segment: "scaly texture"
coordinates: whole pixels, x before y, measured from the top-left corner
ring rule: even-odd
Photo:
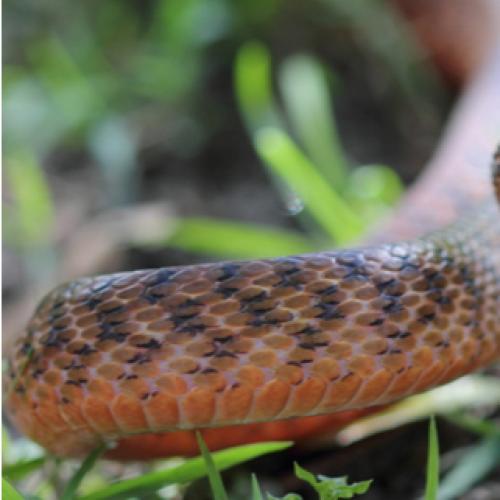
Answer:
[[[56,289],[42,301],[12,357],[9,377],[13,382],[7,404],[12,418],[22,431],[57,455],[82,455],[104,440],[110,441],[131,434],[250,423],[302,416],[323,414],[380,405],[445,382],[484,365],[500,355],[500,253],[500,225],[497,208],[492,201],[453,227],[415,242],[267,260],[213,264],[139,271],[78,280]]]

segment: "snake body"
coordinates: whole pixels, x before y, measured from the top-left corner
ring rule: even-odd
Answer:
[[[7,409],[12,420],[20,430],[58,456],[81,456],[103,442],[117,442],[111,456],[122,458],[143,458],[196,452],[193,430],[201,428],[211,449],[241,442],[305,437],[331,427],[339,426],[361,413],[443,383],[487,365],[500,356],[500,217],[491,184],[485,197],[485,176],[478,175],[470,190],[479,189],[481,202],[462,196],[462,201],[475,207],[449,226],[412,241],[274,259],[219,263],[138,271],[80,279],[56,288],[41,303],[10,356],[7,380]],[[455,203],[459,198],[450,181],[439,193],[443,203],[447,195]],[[494,168],[494,187],[500,200],[500,162],[498,154]],[[467,172],[486,172],[486,165],[456,170],[467,179]],[[498,121],[484,144],[490,149]],[[407,227],[411,221],[402,217],[395,225]]]

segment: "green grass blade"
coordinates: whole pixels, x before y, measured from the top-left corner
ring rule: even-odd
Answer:
[[[437,432],[435,418],[431,417],[429,425],[428,448],[427,466],[426,475],[425,500],[437,500],[437,494],[439,483],[439,445]]]
[[[2,498],[3,498],[7,500],[24,500],[24,498],[6,479],[2,478]]]
[[[287,135],[277,128],[267,127],[256,133],[256,147],[259,154],[271,170],[276,174],[294,191],[302,198],[310,213],[327,234],[331,236],[337,244],[342,245],[355,241],[363,233],[364,225],[360,219],[333,189]]]
[[[348,171],[348,167],[338,135],[336,126],[332,113],[332,104],[330,100],[327,80],[322,66],[314,57],[304,54],[290,57],[285,61],[280,70],[279,77],[280,88],[284,98],[284,103],[294,129],[310,158],[332,185],[341,190],[344,185]]]
[[[479,444],[466,453],[450,472],[445,476],[441,482],[438,495],[438,500],[450,500],[458,498],[489,473],[494,468],[500,463],[500,436],[485,439]]]
[[[251,474],[251,500],[263,500],[263,498],[258,480],[255,474]]]
[[[45,463],[46,457],[39,457],[32,459],[26,460],[22,460],[12,464],[7,464],[3,465],[2,471],[4,476],[13,481],[16,481],[21,479],[27,475],[41,467]]]
[[[86,475],[93,467],[98,459],[103,453],[106,449],[106,445],[101,445],[90,453],[85,459],[82,463],[78,469],[73,475],[67,484],[65,488],[61,497],[61,500],[72,500],[76,498],[76,493],[82,481]]]
[[[199,431],[196,432],[196,437],[201,454],[204,460],[213,497],[213,500],[229,500],[219,471],[217,469],[210,453]]]
[[[206,470],[204,461],[202,457],[197,457],[189,460],[177,467],[169,469],[151,472],[139,477],[121,481],[79,498],[79,500],[108,500],[150,492],[171,484],[184,484],[206,476]],[[220,471],[266,454],[281,451],[293,445],[291,442],[267,442],[240,446],[212,453],[212,457],[216,468]]]
[[[274,257],[292,254],[310,252],[316,249],[306,238],[297,233],[254,224],[248,224],[200,217],[180,219],[172,234],[166,241],[168,245],[190,251],[219,256],[226,258],[243,258]]]
[[[273,96],[271,78],[271,57],[265,46],[258,42],[249,42],[240,49],[236,57],[234,79],[237,99],[245,124],[250,132],[254,132],[262,126],[281,126],[282,120],[275,104]]]

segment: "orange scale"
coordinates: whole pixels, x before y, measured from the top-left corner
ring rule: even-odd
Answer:
[[[240,274],[251,277],[262,275],[268,273],[272,270],[272,266],[266,262],[250,262],[242,264],[240,268]]]
[[[338,362],[334,359],[330,358],[323,358],[316,361],[312,366],[312,373],[322,377],[328,381],[331,381],[336,379],[340,376],[341,372],[340,366]]]
[[[111,354],[111,359],[116,362],[121,363],[127,363],[128,360],[133,358],[138,351],[137,349],[127,346],[119,347],[114,350]]]
[[[84,394],[83,390],[80,386],[76,386],[72,384],[63,383],[59,390],[61,396],[69,400],[73,401],[79,401],[83,398]]]
[[[110,407],[111,412],[120,430],[127,432],[139,432],[147,430],[148,426],[142,406],[142,402],[135,397],[123,394],[119,394],[112,400]]]
[[[404,353],[396,353],[389,351],[389,352],[381,356],[381,364],[388,370],[392,373],[396,373],[407,368],[409,363],[408,355]]]
[[[155,381],[156,386],[161,389],[161,392],[166,392],[173,396],[179,396],[186,393],[188,389],[188,386],[184,378],[176,374],[172,373],[166,373],[159,376]]]
[[[296,347],[288,353],[288,357],[289,361],[297,362],[301,363],[304,362],[312,362],[316,358],[316,354],[314,350],[310,349],[305,349],[300,347]]]
[[[61,384],[62,382],[62,376],[60,371],[58,370],[53,369],[49,370],[44,374],[43,379],[45,383],[51,386],[57,386]]]
[[[282,279],[281,277],[277,275],[272,272],[257,279],[255,279],[253,283],[256,285],[264,287],[273,287],[279,283]],[[292,287],[291,287],[294,292],[297,291]]]
[[[373,357],[366,355],[358,355],[353,358],[349,361],[347,365],[349,370],[355,373],[363,378],[369,378],[374,372],[376,368],[375,365],[375,361]]]
[[[408,325],[407,330],[412,334],[418,335],[425,331],[428,327],[423,323],[419,321],[415,320],[416,321],[411,321]]]
[[[338,319],[324,320],[320,319],[318,322],[319,328],[321,331],[330,332],[336,332],[340,331],[346,327],[346,321],[343,319]]]
[[[89,307],[85,304],[82,304],[80,300],[75,299],[75,304],[71,309],[70,307],[71,314],[72,314],[76,317],[80,316],[84,316],[88,315],[89,311]]]
[[[120,391],[125,395],[141,399],[144,395],[149,393],[150,387],[149,383],[145,380],[141,378],[129,378],[125,377],[119,384]],[[132,377],[138,377],[133,375],[132,375]],[[111,397],[114,395],[112,393]]]
[[[116,394],[112,384],[107,380],[103,378],[93,378],[88,382],[87,389],[90,395],[94,395],[104,400],[108,401],[112,399]]]
[[[259,368],[255,366],[251,365],[246,365],[239,370],[237,374],[237,379],[240,383],[245,384],[253,388],[257,388],[264,384],[265,380],[265,375],[263,371]]]
[[[148,378],[152,378],[157,377],[160,373],[160,368],[157,362],[151,362],[133,365],[131,369],[132,373],[140,377]]]
[[[119,300],[112,296],[110,296],[109,300],[104,301],[97,305],[96,309],[99,313],[113,310],[120,307],[124,304]]]
[[[62,416],[64,420],[68,422],[68,426],[74,429],[78,429],[82,427],[86,427],[88,424],[81,411],[79,403],[70,401],[63,401],[59,408]]]
[[[275,287],[270,290],[269,294],[270,298],[275,299],[277,299],[289,297],[295,295],[297,292],[296,288],[289,286],[280,287],[282,286],[278,287]]]
[[[352,315],[356,313],[362,309],[362,304],[358,301],[353,300],[345,302],[344,302],[338,306],[337,311],[338,309],[338,312],[345,316]]]
[[[143,405],[145,414],[151,431],[163,431],[175,427],[179,424],[179,411],[177,399],[170,395],[162,392],[160,392],[151,396]]]
[[[318,405],[324,396],[327,386],[326,382],[320,378],[311,377],[304,381],[295,388],[292,394],[291,402],[289,405],[289,410],[291,415],[303,415],[312,412]]]
[[[366,286],[366,285],[362,287],[355,291],[354,296],[356,299],[364,301],[368,301],[373,299],[379,296],[379,292],[377,288],[373,286]]]
[[[82,316],[76,320],[76,325],[82,328],[83,328],[97,324],[98,320],[97,314],[95,313],[92,313],[88,314],[84,315],[86,316]]]
[[[420,376],[423,370],[424,369],[420,367],[410,366],[401,372],[396,374],[393,382],[386,395],[388,399],[398,399],[408,394],[408,391],[413,390],[412,388],[416,381]]]
[[[413,391],[418,392],[425,390],[432,387],[436,384],[443,373],[447,368],[441,361],[436,361],[431,364],[423,374],[416,385],[414,386]]]
[[[215,392],[219,392],[223,390],[227,386],[227,382],[223,374],[219,372],[213,372],[211,371],[207,372],[204,370],[203,372],[195,374],[193,378],[194,383],[199,386],[208,388]]]
[[[321,293],[328,288],[333,285],[332,281],[331,280],[319,279],[315,279],[317,280],[313,280],[304,286],[304,291],[316,294],[317,293]]]
[[[207,306],[220,303],[222,294],[221,293],[213,292],[207,292],[196,297],[197,302]]]
[[[219,402],[219,417],[221,422],[237,422],[245,420],[250,410],[254,395],[252,388],[245,385],[236,385],[224,391]]]
[[[47,400],[39,401],[37,408],[35,409],[35,413],[41,422],[43,422],[45,428],[49,429],[53,432],[60,432],[69,430],[69,427],[66,421],[64,420],[59,411],[60,406],[56,402]]]
[[[213,283],[206,279],[200,279],[182,286],[181,289],[184,292],[190,294],[199,294],[208,292],[212,289]]]
[[[405,338],[396,339],[393,341],[394,347],[403,351],[409,352],[416,348],[417,342],[417,341],[414,336],[410,335],[411,336],[403,337]]]
[[[118,378],[123,372],[123,365],[119,363],[107,363],[102,365],[97,368],[97,373],[102,377],[107,380],[113,381],[118,379]]]
[[[337,359],[345,359],[352,355],[352,346],[349,342],[337,341],[331,343],[326,349],[326,353],[333,355]]]
[[[321,308],[315,306],[313,307],[307,307],[303,309],[299,312],[300,317],[302,318],[309,319],[313,319],[318,317],[323,311]]]
[[[395,376],[387,370],[383,369],[380,369],[370,377],[363,381],[363,383],[359,391],[355,397],[354,401],[361,406],[370,405],[377,401],[382,396]]]
[[[310,307],[312,300],[311,296],[307,294],[299,294],[286,299],[283,303],[284,306],[291,309],[301,309],[305,308]]]
[[[400,300],[402,305],[406,307],[415,307],[422,299],[421,295],[414,293],[409,293],[402,296]]]
[[[191,356],[200,358],[210,353],[214,352],[214,345],[212,341],[208,340],[203,340],[199,341],[195,341],[188,344],[185,350],[185,353]]]
[[[151,308],[140,310],[135,314],[135,318],[137,321],[146,322],[155,321],[165,316],[165,312],[162,308],[158,307],[151,307]]]
[[[268,382],[257,390],[254,399],[254,404],[251,413],[251,418],[257,421],[270,419],[278,415],[284,408],[290,396],[290,384],[278,379],[275,379]]]
[[[240,310],[240,303],[236,300],[230,299],[210,306],[209,312],[216,315],[228,315],[236,312]]]
[[[234,297],[238,300],[243,301],[251,300],[261,295],[266,290],[261,287],[253,285],[251,285],[242,289],[235,293]]]
[[[118,298],[124,300],[129,300],[137,298],[142,292],[143,290],[144,289],[140,286],[132,286],[134,287],[127,288],[118,292],[117,295]]]
[[[257,326],[245,327],[241,330],[240,335],[243,337],[255,338],[259,338],[264,336],[268,334],[271,330],[271,327],[268,325],[260,325],[262,326]]]
[[[199,364],[193,357],[181,357],[173,360],[169,362],[169,367],[173,370],[181,374],[188,374],[193,373],[199,369]]]
[[[353,373],[351,373],[332,383],[328,389],[325,397],[321,404],[321,407],[329,411],[333,411],[346,406],[349,404],[364,381],[359,376]]]
[[[225,325],[232,326],[244,326],[248,324],[253,318],[252,314],[246,313],[234,313],[236,314],[232,314],[224,319],[224,321]]]
[[[261,350],[254,352],[250,355],[250,361],[259,367],[268,368],[275,366],[278,361],[276,354],[272,349],[268,349],[266,350]]]
[[[362,349],[365,353],[373,356],[378,354],[387,350],[389,345],[387,339],[383,338],[371,338],[362,344]]]
[[[266,335],[263,339],[264,344],[269,347],[273,349],[285,349],[289,348],[294,344],[294,340],[287,335],[275,334],[269,334],[271,335]]]
[[[215,397],[212,390],[205,388],[197,388],[192,389],[189,393],[184,396],[181,404],[184,417],[189,424],[196,426],[209,424],[213,420],[215,412]]]
[[[73,356],[70,354],[66,352],[62,352],[58,354],[57,355],[53,361],[52,361],[54,366],[60,369],[62,369],[70,365],[72,360],[73,360]]]
[[[276,369],[276,378],[285,382],[292,385],[296,385],[301,383],[304,378],[304,372],[302,367],[294,365],[283,365]]]
[[[209,366],[215,369],[222,371],[231,371],[235,369],[239,364],[239,360],[234,357],[230,356],[222,356],[220,357],[214,357],[210,358],[208,362]]]

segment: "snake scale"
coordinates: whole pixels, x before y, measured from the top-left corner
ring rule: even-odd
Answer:
[[[138,458],[197,453],[193,429],[203,429],[205,439],[212,449],[238,443],[270,439],[299,439],[345,423],[361,413],[446,382],[487,365],[500,356],[500,218],[494,192],[500,201],[500,157],[497,153],[493,171],[494,189],[485,181],[486,164],[476,165],[461,156],[452,179],[445,183],[437,170],[426,176],[431,200],[460,199],[458,205],[471,205],[467,213],[443,229],[435,230],[422,237],[397,243],[372,244],[362,248],[247,262],[229,262],[138,271],[79,279],[56,288],[43,299],[9,357],[6,406],[12,421],[20,430],[58,456],[82,456],[104,441],[117,443],[109,455],[116,458]],[[429,204],[416,194],[406,217],[404,205],[393,227],[407,228],[421,213],[434,222],[447,217],[436,207],[429,218]],[[490,152],[498,126],[498,108],[488,133],[482,125],[474,137]],[[479,187],[481,202],[468,193]],[[389,228],[384,237],[405,233]],[[472,113],[482,122],[486,109]],[[464,190],[461,197],[452,187],[458,183]],[[472,171],[475,183],[465,182]],[[449,162],[442,172],[451,173]],[[455,216],[459,208],[447,211]]]

